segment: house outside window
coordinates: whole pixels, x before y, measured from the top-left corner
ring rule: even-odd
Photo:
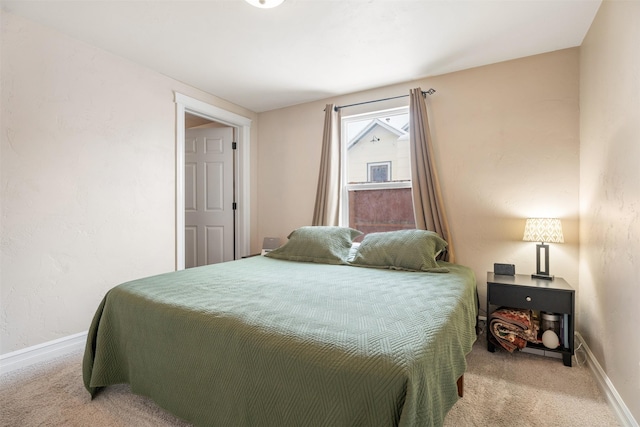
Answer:
[[[415,228],[411,189],[410,155],[409,148],[409,117],[408,106],[398,109],[381,111],[360,115],[343,117],[342,122],[343,157],[342,210],[342,223],[365,233]]]

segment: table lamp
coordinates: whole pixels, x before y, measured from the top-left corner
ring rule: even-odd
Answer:
[[[529,241],[540,242],[536,247],[536,273],[531,275],[533,278],[549,280],[553,280],[553,276],[549,275],[549,246],[545,243],[563,243],[564,241],[561,222],[558,218],[528,218],[526,221],[523,241]],[[544,252],[544,267],[541,263],[543,250]]]

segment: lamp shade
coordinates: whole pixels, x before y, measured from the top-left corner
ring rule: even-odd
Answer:
[[[564,241],[562,227],[560,219],[554,218],[528,218],[526,222],[523,240],[526,241],[544,242],[551,243],[563,243]]]

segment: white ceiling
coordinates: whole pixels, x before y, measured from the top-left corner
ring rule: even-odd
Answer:
[[[287,0],[276,9],[258,9],[241,0],[138,0],[84,0],[2,1],[2,9],[55,28],[62,32],[256,112],[268,110],[329,97],[580,45],[599,7],[601,0],[322,0]]]

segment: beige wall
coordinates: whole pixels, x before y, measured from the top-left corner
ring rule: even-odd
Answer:
[[[260,127],[258,200],[259,204],[258,233],[260,237],[275,236],[284,239],[293,228],[311,224],[316,189],[325,103],[346,104],[408,93],[411,87],[434,88],[438,91],[428,98],[431,126],[444,196],[459,262],[473,268],[477,276],[482,310],[486,297],[486,271],[492,270],[494,262],[515,263],[517,272],[528,274],[535,271],[535,244],[522,241],[525,218],[529,216],[550,216],[562,218],[566,244],[551,245],[551,273],[565,278],[578,289],[578,208],[579,168],[578,49],[574,48],[468,70],[403,84],[267,112],[259,114]],[[346,109],[344,115],[406,105],[405,99]]]
[[[5,353],[87,330],[97,305],[108,289],[126,280],[175,270],[175,115],[174,90],[255,120],[256,114],[8,13],[2,13],[2,70],[1,177],[0,198],[1,202],[0,353]]]
[[[581,135],[580,200],[581,221],[580,228],[580,332],[636,420],[640,421],[640,311],[640,1],[608,1],[603,2],[580,50]]]

